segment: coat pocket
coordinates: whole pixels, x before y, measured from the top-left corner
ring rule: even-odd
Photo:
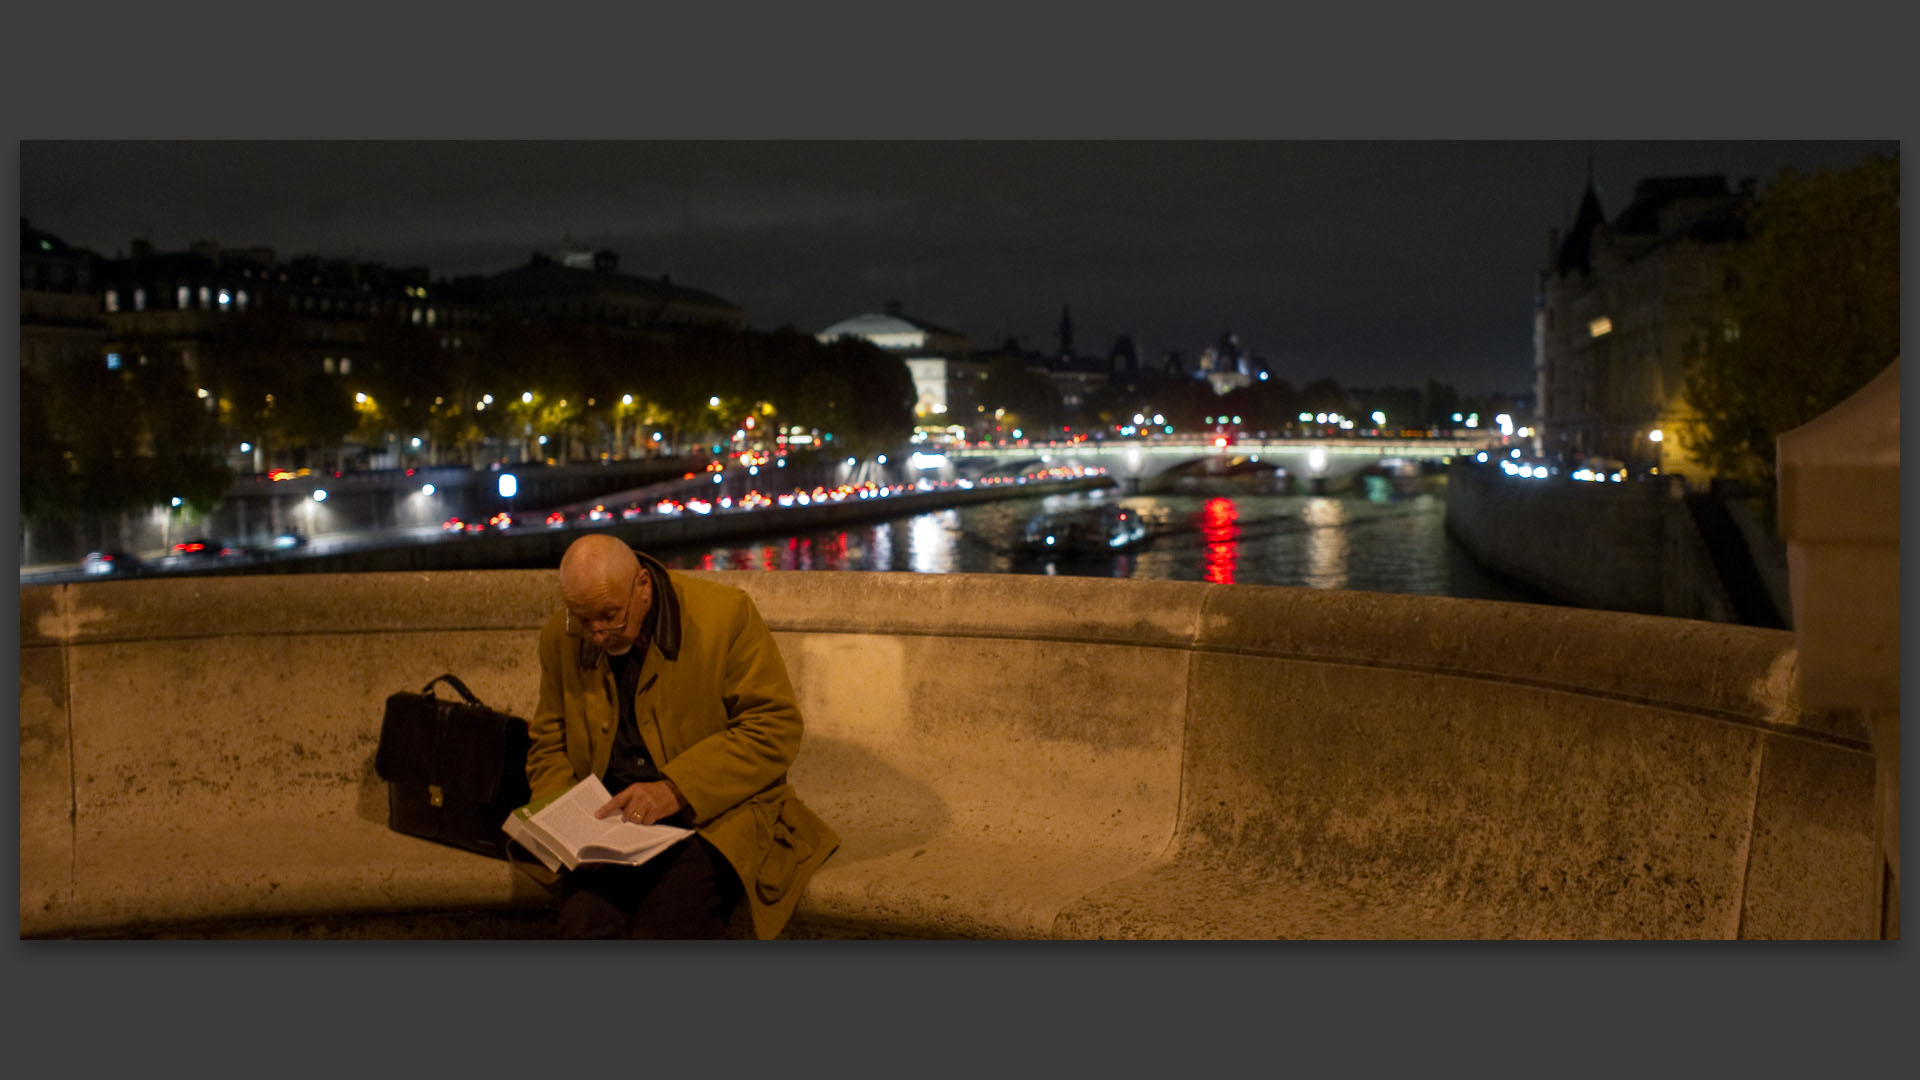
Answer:
[[[813,845],[802,832],[792,808],[798,804],[789,797],[776,805],[757,805],[756,812],[765,839],[762,845],[763,856],[755,878],[755,892],[761,903],[772,904],[779,902],[793,886],[799,871],[813,853]]]

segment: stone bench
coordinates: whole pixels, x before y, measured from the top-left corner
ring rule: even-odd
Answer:
[[[1716,624],[1526,605],[1303,589],[995,575],[711,573],[752,593],[781,644],[809,726],[792,780],[845,842],[811,884],[788,933],[795,937],[1668,938],[1865,936],[1871,907],[1871,758],[1858,726],[1797,709],[1792,635]],[[552,570],[136,580],[21,589],[21,931],[24,936],[172,934],[540,936],[552,900],[506,864],[390,833],[372,760],[384,697],[452,670],[490,705],[527,715],[536,693],[535,631],[557,604]]]

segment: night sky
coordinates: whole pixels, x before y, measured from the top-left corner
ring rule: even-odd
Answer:
[[[756,330],[790,324],[809,333],[897,298],[909,313],[970,334],[977,348],[1016,336],[1029,348],[1054,349],[1062,306],[1071,304],[1077,350],[1103,353],[1118,333],[1132,335],[1144,358],[1204,347],[1227,328],[1296,385],[1327,374],[1352,387],[1448,380],[1464,391],[1525,391],[1531,384],[1531,306],[1550,228],[1567,224],[1584,185],[1589,153],[1607,214],[1622,210],[1639,178],[1711,172],[1770,181],[1782,166],[1845,167],[1892,143],[1830,142],[239,142],[23,142],[20,208],[35,226],[106,255],[125,253],[132,238],[148,234],[159,250],[180,250],[197,240],[428,267],[438,276],[502,271],[568,242],[617,250],[622,269],[712,291],[742,306]]]

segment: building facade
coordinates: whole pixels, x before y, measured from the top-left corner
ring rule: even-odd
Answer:
[[[97,363],[106,352],[107,326],[102,314],[99,283],[100,257],[95,253],[70,246],[56,235],[33,228],[28,220],[21,219],[21,362],[24,371],[42,374],[62,365]]]
[[[1728,259],[1745,239],[1744,211],[1753,194],[1751,181],[1734,190],[1723,175],[1642,179],[1627,207],[1609,221],[1590,182],[1568,232],[1549,234],[1549,265],[1540,273],[1535,316],[1535,360],[1538,451],[1547,458],[1616,460],[1638,467],[1705,477],[1674,435],[1691,414],[1683,392],[1688,363],[1713,336],[1739,333],[1727,310],[1728,294],[1739,286]]]
[[[555,255],[534,253],[527,264],[486,278],[485,288],[494,318],[549,319],[600,326],[613,332],[646,333],[659,336],[698,330],[743,331],[745,324],[743,308],[713,294],[673,283],[670,277],[650,278],[618,271],[619,254],[606,249],[561,251]]]
[[[844,338],[859,338],[903,359],[912,378],[916,394],[915,415],[917,425],[970,424],[981,406],[978,390],[987,377],[988,358],[973,355],[967,335],[906,314],[898,301],[887,301],[883,313],[866,313],[835,323],[815,335],[822,345]]]

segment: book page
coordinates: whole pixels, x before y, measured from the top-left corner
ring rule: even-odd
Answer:
[[[589,776],[529,819],[575,858],[588,857],[598,861],[644,862],[635,856],[655,851],[691,834],[691,830],[665,825],[640,825],[616,816],[604,819],[594,818],[593,813],[612,798],[598,776]],[[589,857],[585,851],[594,849]]]
[[[539,830],[533,827],[516,811],[503,822],[503,830],[507,836],[533,855],[550,870],[558,872],[566,862],[558,852],[553,851]]]

